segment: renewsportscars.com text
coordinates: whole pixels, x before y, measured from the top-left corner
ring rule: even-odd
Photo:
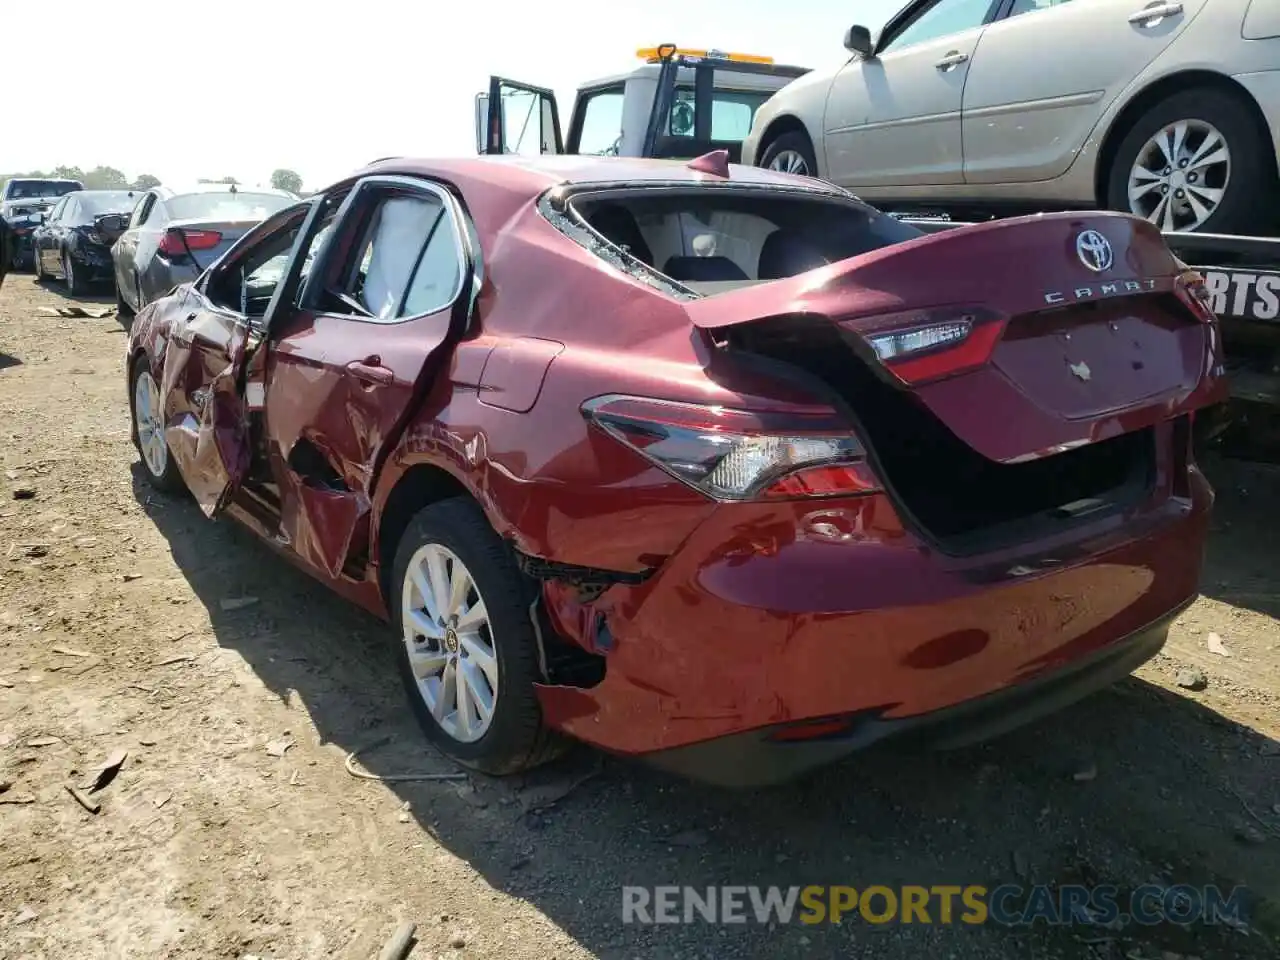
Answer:
[[[1181,924],[1225,924],[1237,926],[1245,922],[1243,888],[1237,887],[1226,893],[1214,886],[1148,884],[1127,890],[1107,885],[1022,886],[1010,884],[990,888],[982,885],[824,886],[667,886],[622,888],[622,919],[624,923],[657,924],[833,923],[848,922],[885,923],[1030,925],[1039,921],[1050,925]]]

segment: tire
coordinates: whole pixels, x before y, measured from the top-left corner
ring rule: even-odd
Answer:
[[[140,458],[145,476],[151,486],[164,493],[175,494],[186,490],[185,484],[161,433],[157,455],[150,458],[144,447],[146,436],[140,427],[138,413],[139,383],[145,376],[158,391],[146,356],[139,358],[132,367],[129,383],[130,413],[133,420],[133,439]],[[158,451],[163,451],[162,466],[158,462]]]
[[[73,259],[65,248],[62,253],[62,259],[65,283],[69,294],[74,297],[83,296],[87,291],[86,285],[80,274],[75,271]]]
[[[535,586],[520,572],[510,549],[496,533],[477,504],[465,498],[450,498],[425,507],[411,519],[396,549],[389,600],[398,668],[413,710],[427,738],[458,763],[492,775],[506,775],[526,770],[550,760],[563,751],[564,741],[544,726],[534,686],[540,680],[538,638],[529,614]],[[439,638],[405,640],[406,604],[429,620],[410,569],[417,570],[424,554],[442,550],[452,555],[452,570],[461,562],[487,612],[487,626],[467,640],[464,632],[441,631]],[[410,659],[410,643],[423,653],[459,664],[465,662],[467,674],[476,677],[492,700],[492,713],[483,733],[473,739],[462,739],[455,719],[452,733],[447,722],[460,711],[442,708],[443,720],[436,721]],[[474,650],[477,637],[496,660],[496,696],[489,675],[467,651]],[[437,697],[446,690],[440,682],[451,667],[445,666],[439,676],[432,676]],[[472,712],[472,729],[479,729],[478,711]],[[471,611],[479,603],[468,594]],[[450,705],[452,698],[445,694],[443,701]]]
[[[45,278],[41,265],[41,258],[39,249],[33,246],[33,270],[35,282],[39,284],[44,282]]]
[[[1124,137],[1107,172],[1107,206],[1113,209],[1145,215],[1142,211],[1133,211],[1128,194],[1129,176],[1145,146],[1164,128],[1183,121],[1212,125],[1225,140],[1230,159],[1230,171],[1221,200],[1210,216],[1192,228],[1199,232],[1226,233],[1245,233],[1266,226],[1272,199],[1277,189],[1275,166],[1266,159],[1274,154],[1259,132],[1249,107],[1238,97],[1219,89],[1201,88],[1179,92],[1158,103],[1141,116]],[[1220,177],[1222,170],[1218,167],[1213,176]]]
[[[804,172],[794,169],[781,169],[781,172],[790,172],[805,176],[819,177],[813,146],[807,134],[797,131],[791,131],[782,134],[768,143],[763,153],[759,166],[764,168],[775,169],[773,165],[781,155],[790,153],[798,156],[805,166]]]
[[[135,315],[135,311],[130,307],[124,297],[119,285],[118,279],[115,280],[116,303],[117,319],[123,322],[128,322],[134,319]]]

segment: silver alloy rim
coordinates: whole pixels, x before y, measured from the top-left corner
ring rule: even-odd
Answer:
[[[452,738],[461,742],[473,742],[484,736],[491,724],[499,688],[498,666],[491,628],[484,600],[466,566],[452,551],[441,545],[428,542],[411,556],[402,588],[402,611],[403,639],[419,693],[436,723]]]
[[[1184,120],[1168,125],[1151,138],[1138,154],[1128,178],[1128,198],[1131,212],[1145,218],[1167,232],[1192,231],[1201,227],[1218,209],[1230,181],[1231,155],[1226,139],[1213,124],[1199,120]]]
[[[773,157],[769,165],[769,169],[790,174],[808,176],[809,172],[807,162],[803,155],[795,150],[783,150]]]
[[[68,290],[74,287],[74,277],[72,261],[69,255],[65,253],[63,255],[64,277]]]
[[[139,446],[145,465],[154,477],[161,478],[167,467],[167,446],[164,438],[159,391],[151,374],[147,371],[142,371],[135,382],[134,399],[135,422]]]

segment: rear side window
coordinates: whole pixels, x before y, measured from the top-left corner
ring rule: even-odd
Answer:
[[[36,180],[11,181],[6,186],[6,199],[28,199],[61,197],[70,192],[81,189],[80,185],[76,182]]]
[[[325,313],[344,315],[365,322],[389,323],[442,311],[458,298],[464,261],[454,216],[441,197],[434,192],[378,186],[365,189],[352,212],[339,228],[344,237],[353,237],[354,243],[335,240],[335,249],[351,250],[344,262],[325,266],[324,288],[319,292]]]
[[[291,197],[249,192],[223,192],[219,191],[178,195],[167,199],[166,205],[172,219],[196,219],[216,221],[263,220],[295,202]]]
[[[749,132],[756,112],[769,97],[769,93],[719,89],[713,90],[710,139],[714,141],[740,141],[745,139]],[[694,121],[696,113],[696,93],[691,87],[676,90],[676,98],[669,117],[668,130],[669,135],[692,138],[695,134]]]
[[[747,188],[739,190],[693,188],[675,194],[668,189],[637,189],[613,192],[596,192],[569,202],[573,214],[611,245],[612,249],[585,243],[612,262],[617,249],[682,285],[705,295],[744,285],[786,278],[922,235],[919,230],[852,199]]]

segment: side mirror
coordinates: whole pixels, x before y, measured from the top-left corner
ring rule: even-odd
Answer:
[[[36,222],[39,224],[45,223],[47,219],[47,215],[44,213],[39,213],[35,215]]]
[[[476,95],[475,110],[475,138],[477,155],[486,153],[487,133],[489,126],[489,98],[487,93],[480,93]]]
[[[849,28],[845,34],[844,43],[845,48],[852,53],[858,54],[866,58],[874,56],[874,47],[870,31],[866,26],[854,25]]]

